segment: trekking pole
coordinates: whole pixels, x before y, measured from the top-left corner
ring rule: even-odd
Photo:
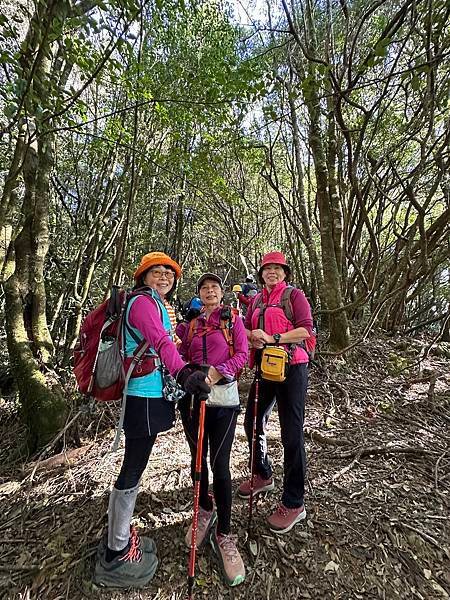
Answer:
[[[253,413],[252,438],[251,443],[250,468],[250,490],[249,503],[248,526],[248,539],[250,539],[253,510],[254,488],[254,476],[256,441],[257,415],[259,395],[260,375],[260,366],[257,362],[256,366],[255,377],[255,391]]]
[[[200,485],[202,461],[202,456],[204,429],[206,403],[207,395],[202,395],[199,397],[200,403],[198,433],[196,456],[195,472],[194,481],[194,490],[193,513],[192,531],[188,575],[188,600],[193,600],[193,592],[195,569],[196,547],[199,507]]]

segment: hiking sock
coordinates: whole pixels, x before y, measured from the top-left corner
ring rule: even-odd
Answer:
[[[121,550],[117,551],[116,550],[112,550],[108,547],[107,547],[105,555],[105,559],[108,563],[113,561],[116,558],[120,556],[124,556],[128,551],[130,547],[130,543],[128,543],[126,547]]]
[[[139,488],[139,483],[133,488],[120,490],[115,487],[111,490],[108,509],[108,541],[107,545],[109,550],[113,551],[120,552],[129,544],[130,530],[130,524],[133,514],[136,500]]]

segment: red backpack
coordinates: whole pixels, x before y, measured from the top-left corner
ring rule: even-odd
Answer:
[[[252,310],[259,308],[260,310],[258,322],[258,327],[264,330],[264,312],[269,307],[280,307],[284,312],[288,320],[295,326],[294,321],[293,308],[291,299],[291,295],[294,289],[298,289],[293,286],[287,286],[284,290],[279,304],[264,304],[262,298],[262,292],[259,293],[252,303]],[[314,359],[317,342],[317,332],[318,330],[317,323],[313,318],[313,324],[312,335],[309,339],[304,339],[300,344],[308,354],[310,361]]]
[[[130,299],[138,295],[146,295],[153,298],[150,292],[141,289],[128,293],[114,285],[110,297],[87,315],[83,322],[74,352],[74,372],[80,392],[101,401],[112,401],[121,399],[129,378],[147,375],[160,365],[158,355],[147,353],[150,343],[142,339],[138,339],[134,332],[127,326],[124,316]],[[123,359],[122,346],[125,326],[136,342],[137,346],[132,356]]]

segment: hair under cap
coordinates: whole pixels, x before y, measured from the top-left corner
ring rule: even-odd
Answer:
[[[201,276],[197,282],[197,293],[199,293],[201,288],[203,284],[206,280],[211,280],[217,282],[220,286],[223,291],[224,286],[221,278],[217,275],[213,273],[206,273]]]

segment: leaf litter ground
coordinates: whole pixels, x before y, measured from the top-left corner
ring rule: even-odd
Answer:
[[[450,360],[433,354],[419,364],[415,360],[418,352],[407,343],[387,339],[360,346],[350,359],[328,359],[326,364],[312,369],[305,422],[308,462],[307,519],[286,535],[277,537],[268,530],[266,519],[280,498],[282,475],[282,449],[276,411],[269,420],[268,441],[276,482],[275,491],[257,499],[251,543],[247,543],[247,502],[234,496],[233,525],[247,569],[246,583],[230,590],[222,581],[212,549],[208,545],[197,556],[195,598],[249,600],[405,598],[436,599],[450,597],[449,503],[450,499],[450,456],[448,426],[450,421]],[[101,590],[91,584],[96,548],[105,525],[109,490],[120,468],[123,453],[109,454],[116,414],[114,407],[104,407],[80,421],[81,446],[33,464],[11,460],[23,434],[10,401],[1,403],[0,475],[0,598],[27,600],[77,600],[82,598],[176,600],[186,599],[188,551],[184,546],[184,535],[191,518],[192,491],[188,451],[179,420],[173,430],[159,436],[143,479],[134,518],[140,532],[156,539],[161,564],[154,579],[146,590]],[[247,475],[248,454],[241,413],[239,418],[231,464],[234,492]],[[242,382],[243,404],[248,390],[250,374]]]

